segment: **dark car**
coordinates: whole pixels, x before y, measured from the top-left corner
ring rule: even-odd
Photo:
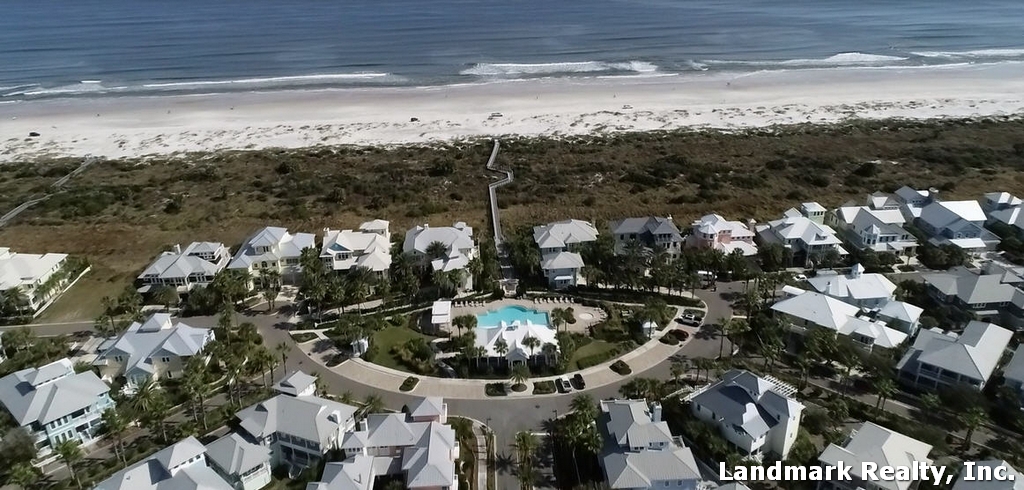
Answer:
[[[559,392],[564,393],[572,392],[572,388],[568,381],[564,378],[556,378],[556,385]]]
[[[586,384],[584,379],[582,375],[578,373],[573,376],[572,380],[572,384],[576,387],[576,389],[582,390],[586,388]]]

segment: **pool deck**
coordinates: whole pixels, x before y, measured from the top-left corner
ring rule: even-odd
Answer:
[[[536,303],[531,299],[526,300],[512,299],[505,299],[486,303],[482,306],[452,306],[452,317],[464,315],[478,315],[497,310],[509,306],[518,306],[550,314],[553,309],[558,308],[566,309],[571,307],[577,320],[576,323],[561,326],[562,331],[566,329],[571,332],[577,332],[586,333],[588,327],[604,320],[606,315],[601,308],[584,306],[578,303]]]

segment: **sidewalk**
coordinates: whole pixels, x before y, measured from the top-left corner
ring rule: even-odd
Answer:
[[[572,377],[576,371],[555,376],[532,378],[523,392],[511,392],[505,397],[489,397],[484,393],[485,384],[506,381],[502,379],[464,379],[414,375],[410,373],[385,367],[357,358],[353,358],[329,369],[345,377],[366,385],[394,392],[414,394],[420,396],[438,396],[457,399],[485,399],[518,398],[540,396],[556,396],[560,393],[537,395],[532,394],[532,385],[537,382],[553,380],[560,377]],[[635,373],[643,372],[665,361],[693,339],[696,327],[676,327],[688,331],[692,339],[674,346],[661,343],[658,339],[667,332],[669,328],[656,332],[650,341],[622,356],[577,372],[584,377],[588,390],[616,383],[630,377],[619,375],[610,369],[610,364],[622,359]],[[297,346],[315,362],[323,364],[322,358],[331,356],[312,352],[315,342],[308,342]],[[411,375],[420,379],[417,385],[411,392],[401,392],[399,388],[404,380]]]

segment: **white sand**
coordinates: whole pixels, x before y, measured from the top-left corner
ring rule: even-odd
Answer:
[[[84,156],[129,157],[197,151],[348,144],[366,145],[431,142],[484,136],[515,135],[543,135],[558,136],[701,127],[730,129],[800,123],[828,123],[850,118],[930,118],[1024,115],[1024,62],[923,68],[874,68],[761,72],[743,75],[705,74],[636,78],[553,79],[421,88],[378,88],[175,96],[48,100],[0,103],[0,161],[27,160],[52,156]],[[38,138],[27,138],[30,131],[42,133]],[[488,118],[493,111],[503,113],[502,117]]]

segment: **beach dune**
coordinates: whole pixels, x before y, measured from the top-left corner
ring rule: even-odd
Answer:
[[[122,158],[234,149],[295,148],[321,145],[383,145],[434,142],[488,136],[562,136],[692,128],[734,129],[805,123],[829,123],[852,119],[914,118],[919,119],[1024,115],[1024,62],[904,68],[853,68],[785,70],[732,74],[726,72],[655,76],[539,79],[431,87],[357,88],[184,95],[78,98],[7,102],[0,105],[0,162],[87,155]]]

